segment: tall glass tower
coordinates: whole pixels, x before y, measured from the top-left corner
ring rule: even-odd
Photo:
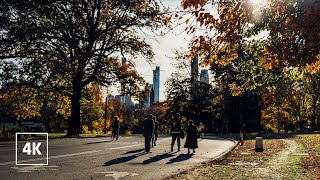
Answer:
[[[191,64],[191,82],[199,81],[198,80],[199,72],[199,68],[198,64],[199,60],[198,59],[198,55],[197,55],[192,59]]]
[[[160,66],[156,66],[156,68],[157,69],[153,70],[153,82],[154,98],[154,102],[159,102],[160,85]]]

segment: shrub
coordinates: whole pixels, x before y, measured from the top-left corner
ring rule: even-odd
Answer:
[[[129,135],[127,136],[132,135],[132,132],[128,130],[124,130],[123,133],[123,135]]]

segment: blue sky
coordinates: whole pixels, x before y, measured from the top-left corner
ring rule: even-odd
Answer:
[[[151,45],[155,55],[152,63],[150,64],[147,60],[142,57],[132,60],[139,74],[141,74],[148,83],[152,85],[153,77],[153,71],[156,66],[160,66],[160,101],[166,100],[165,91],[165,82],[170,78],[171,74],[174,70],[174,63],[172,58],[176,56],[174,53],[176,50],[181,51],[186,51],[189,43],[192,37],[185,32],[184,33],[185,26],[181,25],[170,32],[163,36],[157,36],[155,40],[146,37],[146,41]],[[172,10],[177,10],[175,9],[180,8],[181,0],[160,0],[163,6],[168,7]],[[107,94],[111,93],[111,94],[115,95],[119,94],[115,87],[110,87]]]

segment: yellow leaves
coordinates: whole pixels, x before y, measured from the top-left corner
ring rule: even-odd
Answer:
[[[264,64],[264,68],[267,70],[271,70],[273,67],[272,68],[272,63],[269,62]]]
[[[313,74],[317,73],[320,69],[320,55],[319,53],[316,57],[317,59],[318,60],[312,63],[306,67],[305,66],[304,71],[309,72],[307,73]]]
[[[229,89],[231,92],[232,96],[237,96],[241,95],[244,90],[241,86],[237,86],[236,83],[231,83],[233,84],[228,84]]]
[[[234,19],[234,14],[232,13],[227,13],[225,16],[225,20],[230,21]]]
[[[186,21],[186,25],[188,25],[190,19],[187,19]]]
[[[60,94],[57,98],[57,108],[58,108],[56,112],[56,113],[61,115],[66,119],[70,117],[71,115],[71,102],[70,98],[69,98],[65,96],[60,96]]]

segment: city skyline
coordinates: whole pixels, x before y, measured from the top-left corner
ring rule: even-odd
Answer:
[[[180,25],[170,32],[162,36],[154,37],[157,39],[150,38],[145,40],[151,45],[154,52],[154,58],[151,63],[146,59],[140,57],[134,60],[134,64],[137,71],[144,78],[148,84],[153,84],[153,72],[157,65],[164,68],[160,68],[159,93],[159,101],[163,101],[166,100],[165,90],[166,90],[165,86],[165,82],[171,77],[171,75],[175,69],[174,62],[175,64],[174,57],[176,56],[175,51],[177,50],[181,52],[187,51],[189,43],[194,35],[187,34],[184,30],[186,25]],[[177,7],[181,7],[181,1],[177,0],[163,0],[162,3],[163,5],[172,9],[176,9]],[[113,94],[117,94],[118,92],[115,87],[111,89],[114,91]]]

